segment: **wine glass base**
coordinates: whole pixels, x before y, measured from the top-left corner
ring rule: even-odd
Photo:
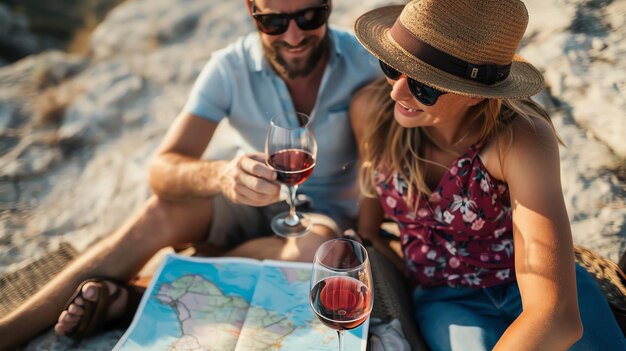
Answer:
[[[273,218],[271,223],[271,227],[275,234],[279,236],[288,238],[291,237],[299,237],[307,234],[312,230],[313,224],[309,217],[305,215],[300,212],[296,212],[296,214],[300,220],[296,225],[290,225],[286,223],[286,219],[290,212],[281,212]]]

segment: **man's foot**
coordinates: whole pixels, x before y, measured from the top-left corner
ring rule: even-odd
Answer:
[[[78,338],[83,338],[89,336],[107,322],[117,320],[124,320],[127,324],[131,321],[140,300],[143,291],[139,288],[104,278],[105,279],[91,279],[83,282],[69,301],[65,309],[60,315],[54,329],[57,334]]]

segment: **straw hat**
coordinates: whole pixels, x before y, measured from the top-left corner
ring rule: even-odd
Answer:
[[[470,96],[519,98],[533,95],[545,88],[541,73],[533,66],[515,53],[519,46],[528,22],[528,12],[520,0],[415,0],[405,5],[383,7],[364,14],[355,23],[355,33],[360,42],[379,59],[416,80],[444,91]]]

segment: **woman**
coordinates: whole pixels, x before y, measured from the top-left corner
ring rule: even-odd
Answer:
[[[387,79],[364,88],[353,98],[351,117],[361,152],[361,183],[365,196],[361,208],[358,232],[403,267],[415,286],[413,293],[415,316],[426,341],[433,350],[625,350],[624,339],[599,289],[582,268],[574,263],[572,238],[560,183],[558,140],[547,113],[528,98],[544,88],[543,78],[537,69],[515,54],[526,28],[528,17],[525,6],[518,0],[424,0],[373,10],[357,20],[355,30],[360,42],[378,58]],[[383,244],[378,234],[384,214],[399,223],[403,260]]]

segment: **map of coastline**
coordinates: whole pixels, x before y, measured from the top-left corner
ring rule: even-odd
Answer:
[[[116,346],[114,350],[233,350],[237,351],[258,350],[327,350],[336,348],[337,339],[336,332],[320,323],[311,310],[308,299],[310,264],[230,258],[192,258],[173,254],[168,255],[148,288],[132,324]],[[367,324],[345,334],[346,349],[365,350],[363,335],[367,335]]]

